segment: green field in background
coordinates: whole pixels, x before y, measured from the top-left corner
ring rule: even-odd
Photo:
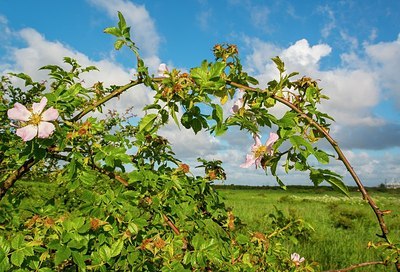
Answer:
[[[297,186],[289,187],[286,191],[276,187],[254,187],[216,186],[226,205],[233,209],[233,213],[252,229],[262,232],[268,230],[269,214],[275,212],[275,208],[283,211],[286,215],[302,219],[313,227],[315,231],[309,233],[309,238],[292,247],[290,252],[296,252],[307,259],[317,261],[323,270],[344,268],[357,263],[382,260],[381,254],[372,248],[367,249],[369,241],[377,242],[382,240],[376,234],[380,234],[380,229],[373,211],[363,199],[360,193],[353,187],[349,198],[327,187],[317,187],[319,188]],[[370,187],[369,192],[378,205],[383,210],[392,210],[391,214],[385,217],[392,239],[398,241],[400,236],[400,190],[388,190]],[[373,266],[361,268],[353,271],[392,271],[394,267]]]

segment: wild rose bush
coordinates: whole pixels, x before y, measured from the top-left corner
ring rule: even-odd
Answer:
[[[182,129],[190,129],[197,133],[203,129],[218,137],[234,126],[247,131],[255,141],[241,167],[259,167],[276,177],[277,182],[284,187],[283,181],[276,175],[280,166],[287,172],[294,170],[308,172],[312,183],[316,186],[325,181],[346,195],[347,189],[339,175],[327,169],[313,167],[309,162],[312,157],[322,164],[327,164],[332,156],[314,145],[320,138],[327,138],[349,171],[350,167],[340,149],[329,135],[330,116],[317,110],[317,105],[326,97],[315,81],[307,77],[295,78],[297,73],[286,74],[283,62],[277,57],[273,59],[280,74],[279,79],[270,81],[264,89],[256,87],[259,82],[244,71],[235,45],[215,45],[213,62],[205,61],[186,74],[161,64],[157,76],[150,74],[139,54],[123,17],[120,13],[118,26],[105,29],[106,33],[116,36],[115,49],[128,46],[136,56],[137,66],[135,78],[123,86],[104,87],[100,82],[88,88],[80,79],[81,74],[93,71],[96,67],[82,67],[73,59],[67,57],[63,60],[70,65],[69,71],[53,64],[41,68],[49,71],[49,84],[35,82],[26,74],[12,74],[2,77],[0,88],[1,99],[0,110],[1,213],[0,218],[0,271],[20,270],[51,271],[251,271],[311,271],[318,269],[318,265],[294,252],[288,252],[284,245],[293,241],[309,230],[307,224],[296,218],[285,218],[282,212],[277,215],[266,233],[254,232],[236,217],[234,211],[227,209],[211,185],[214,180],[222,180],[227,177],[220,161],[209,161],[199,158],[197,167],[204,168],[204,176],[193,176],[190,166],[176,157],[168,140],[158,134],[159,129],[172,121]],[[109,100],[137,85],[146,85],[154,94],[154,101],[143,109],[147,114],[136,123],[133,110],[129,110],[124,114],[111,111],[102,119],[89,114],[95,111],[100,111]],[[30,179],[39,177],[57,185],[57,190],[38,197],[36,202],[27,202],[25,195],[13,189],[23,177]],[[390,241],[379,208],[375,208],[384,241],[375,247],[387,248],[385,263],[397,262],[399,246]],[[271,115],[270,110],[277,102],[288,106],[288,111],[280,118]],[[230,116],[224,116],[222,106],[239,92],[241,97],[234,103]],[[262,127],[270,127],[270,136],[263,145],[259,132]],[[10,76],[22,80],[25,87],[16,87],[11,83]],[[374,204],[355,176],[364,197]]]

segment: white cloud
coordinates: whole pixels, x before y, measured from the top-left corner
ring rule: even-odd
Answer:
[[[318,7],[317,11],[322,14],[326,16],[325,17],[327,21],[323,26],[323,27],[321,30],[321,34],[323,38],[328,38],[333,30],[336,28],[336,20],[334,12],[328,5],[324,5],[326,6],[322,6]]]
[[[397,108],[400,109],[400,77],[398,76],[398,72],[400,69],[400,33],[396,40],[391,42],[382,42],[375,44],[366,45],[365,51],[371,62],[374,68],[374,71],[380,79],[380,84],[386,89],[388,93],[386,98],[390,97],[392,101],[396,104]]]
[[[110,59],[93,60],[84,54],[56,41],[49,41],[42,35],[35,30],[30,28],[25,28],[17,33],[22,40],[26,43],[25,47],[11,49],[10,64],[1,72],[22,72],[27,74],[37,81],[41,81],[48,78],[46,70],[38,70],[42,67],[49,64],[62,66],[65,70],[69,68],[63,61],[63,57],[70,57],[77,60],[80,65],[84,67],[93,65],[97,67],[100,71],[93,71],[89,73],[80,75],[83,82],[83,84],[89,87],[100,80],[105,86],[116,85],[123,85],[129,83],[134,76],[135,70],[132,68],[128,69],[114,62]],[[137,87],[121,95],[121,100],[114,99],[108,102],[107,108],[116,108],[123,111],[132,105],[137,109],[141,109],[145,104],[149,103],[151,96],[151,92],[142,87]]]
[[[174,152],[178,154],[180,158],[185,159],[195,158],[199,157],[203,157],[207,155],[211,156],[216,154],[220,143],[219,139],[215,138],[205,131],[201,131],[196,134],[191,130],[181,127],[181,129],[178,129],[175,123],[171,122],[170,124],[165,127],[160,131],[160,135],[168,139],[171,143],[173,147]]]
[[[340,34],[341,38],[343,42],[348,44],[350,45],[349,49],[350,48],[354,50],[358,48],[359,44],[358,39],[356,37],[349,35],[346,31],[342,30],[341,29]]]
[[[246,57],[247,66],[254,72],[262,85],[273,79],[277,78],[277,71],[270,58],[276,54],[280,56],[285,63],[288,72],[298,71],[301,75],[307,75],[319,80],[319,84],[330,98],[330,100],[324,102],[321,108],[330,114],[341,124],[349,125],[359,123],[359,122],[370,125],[383,123],[382,121],[371,115],[371,109],[379,103],[380,99],[380,90],[377,76],[363,61],[357,62],[362,66],[356,67],[340,67],[328,70],[320,70],[320,64],[322,59],[330,54],[332,50],[330,46],[326,44],[322,44],[310,45],[307,40],[303,39],[296,42],[287,48],[279,48],[272,44],[255,39],[249,39],[251,42],[246,43],[252,48],[252,53]],[[347,54],[347,59],[350,59],[351,54]],[[358,60],[359,57],[352,56]]]
[[[293,69],[297,67],[303,69],[301,70],[307,69],[308,71],[312,71],[318,69],[320,60],[324,57],[330,54],[332,49],[329,45],[325,44],[321,44],[310,46],[306,39],[301,39],[292,45],[288,48],[283,50],[280,55],[282,59],[286,61],[287,65]]]
[[[349,70],[345,69],[337,69],[329,71],[315,71],[315,73],[321,80],[320,86],[324,88],[325,93],[330,97],[330,100],[324,102],[322,108],[333,115],[339,124],[344,124],[349,125],[362,123],[372,125],[376,122],[382,122],[371,116],[371,109],[378,104],[380,100],[378,83],[374,73],[362,70],[363,69],[353,70]]]
[[[273,69],[273,65],[271,61],[271,58],[276,56],[280,54],[282,50],[281,48],[274,44],[265,42],[260,39],[256,38],[244,37],[243,39],[245,43],[246,47],[250,48],[250,54],[245,55],[245,62],[248,64],[246,68],[249,73],[263,77],[272,78],[278,75],[277,71]]]

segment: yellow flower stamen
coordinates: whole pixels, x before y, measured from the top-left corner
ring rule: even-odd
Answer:
[[[41,121],[41,115],[39,114],[32,113],[31,117],[30,118],[29,123],[38,126]]]
[[[266,153],[267,149],[267,147],[263,145],[262,145],[258,147],[256,147],[258,148],[253,151],[255,159],[256,158],[258,158],[262,156]]]

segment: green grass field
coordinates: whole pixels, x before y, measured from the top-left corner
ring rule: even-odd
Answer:
[[[309,233],[310,237],[292,247],[290,252],[296,252],[308,259],[318,262],[323,270],[344,268],[357,263],[382,260],[382,255],[373,248],[367,249],[368,242],[382,240],[375,235],[381,233],[374,214],[368,204],[362,200],[361,194],[355,191],[351,192],[349,197],[324,187],[318,188],[290,187],[285,191],[278,188],[260,188],[236,189],[230,186],[218,186],[217,189],[223,197],[227,206],[233,208],[234,214],[253,229],[260,231],[267,231],[269,222],[268,217],[276,208],[281,210],[288,216],[293,216],[302,219],[313,227],[315,231]],[[385,217],[392,239],[398,242],[400,235],[400,190],[382,191],[375,189],[370,191],[373,198],[381,209],[389,209],[394,212]],[[386,267],[381,265],[365,267],[354,271],[392,271],[393,267]]]

